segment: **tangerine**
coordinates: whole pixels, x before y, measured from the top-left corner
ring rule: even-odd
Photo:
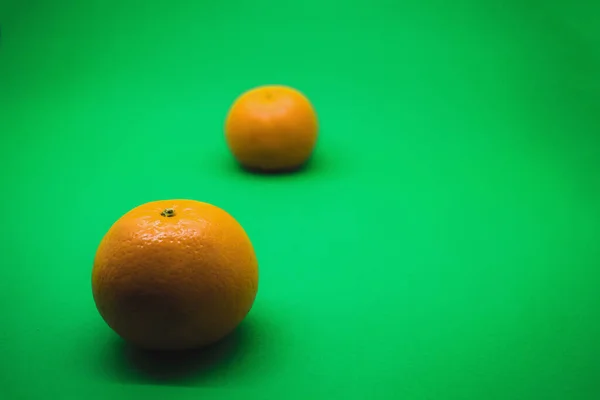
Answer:
[[[179,350],[203,347],[218,341],[236,328],[251,310],[258,288],[258,263],[251,241],[242,227],[231,215],[216,206],[192,200],[167,200],[146,203],[129,211],[115,222],[100,242],[94,261],[92,276],[93,297],[99,313],[110,328],[127,341],[138,347],[156,350]]]
[[[292,170],[298,169],[308,161],[316,144],[318,133],[318,121],[316,111],[307,97],[296,89],[281,85],[269,85],[255,88],[244,93],[235,100],[228,113],[225,125],[225,132],[227,144],[235,159],[244,167],[248,169],[269,172]]]

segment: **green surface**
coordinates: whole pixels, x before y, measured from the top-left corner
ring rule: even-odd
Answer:
[[[591,400],[600,398],[600,295],[600,177],[600,7],[592,2],[489,1],[202,1],[0,1],[0,106],[2,215],[0,274],[0,397],[7,399],[83,398],[208,399],[496,399]],[[119,216],[143,202],[168,198],[189,198],[210,202],[227,210],[243,224],[255,244],[262,273],[256,305],[238,333],[207,354],[157,358],[125,347],[100,319],[92,301],[90,279],[93,256],[101,237]],[[322,124],[314,162],[299,174],[273,176],[252,175],[238,169],[226,149],[222,128],[228,107],[242,91],[266,83],[290,84],[312,99]]]

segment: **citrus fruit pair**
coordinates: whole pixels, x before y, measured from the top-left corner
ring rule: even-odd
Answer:
[[[193,200],[164,200],[148,202],[129,211],[112,225],[101,241],[96,253],[92,273],[92,293],[97,309],[107,325],[128,342],[138,347],[155,350],[181,350],[204,347],[218,341],[233,331],[247,315],[253,305],[258,289],[258,262],[252,243],[242,226],[227,212],[213,205]],[[235,159],[245,168],[263,171],[278,171],[298,169],[311,155],[317,136],[317,121],[315,112],[307,98],[292,88],[280,86],[266,86],[248,91],[238,98],[231,107],[225,125],[226,141]]]

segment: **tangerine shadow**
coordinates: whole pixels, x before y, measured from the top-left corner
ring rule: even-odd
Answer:
[[[241,165],[242,164],[237,164],[238,168],[239,169],[247,173],[258,175],[272,176],[283,175],[290,175],[303,172],[308,170],[311,168],[312,160],[308,160],[308,161],[300,165],[295,167],[277,170],[264,170],[259,168],[255,168]]]
[[[320,152],[313,155],[305,162],[297,167],[274,171],[264,170],[257,168],[252,168],[244,166],[231,158],[222,161],[227,163],[227,169],[232,172],[257,177],[269,177],[273,178],[278,177],[284,178],[309,177],[323,176],[334,177],[339,174],[340,168],[340,161],[336,154],[324,154]]]
[[[112,348],[108,355],[108,368],[104,370],[118,380],[131,383],[148,384],[180,385],[187,386],[217,384],[231,369],[235,367],[244,352],[251,344],[251,339],[243,324],[238,329],[220,341],[204,349],[180,351],[153,351],[137,348],[120,339],[115,340],[110,344]]]

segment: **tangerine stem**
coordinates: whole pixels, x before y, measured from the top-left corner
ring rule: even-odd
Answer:
[[[166,217],[172,217],[176,215],[175,210],[172,208],[166,208],[161,214],[161,216]]]

